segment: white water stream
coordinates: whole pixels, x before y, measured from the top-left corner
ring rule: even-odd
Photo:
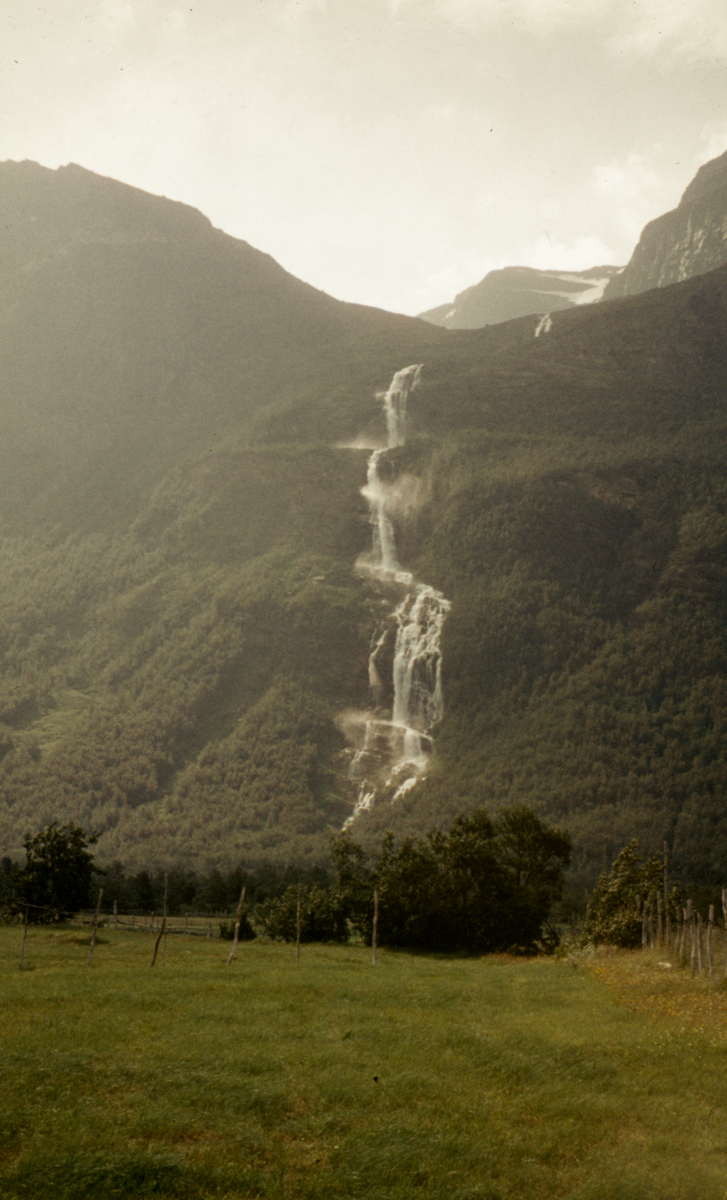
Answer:
[[[373,559],[370,570],[385,582],[407,591],[392,615],[396,628],[393,662],[393,709],[390,721],[375,718],[367,720],[363,745],[351,762],[349,778],[359,780],[359,796],[353,812],[343,827],[348,828],[359,812],[371,807],[377,788],[367,777],[367,768],[381,758],[383,742],[386,760],[393,765],[386,781],[387,785],[406,770],[406,777],[396,791],[394,799],[409,789],[429,760],[432,742],[429,732],[443,715],[440,638],[442,627],[451,602],[431,586],[416,582],[410,574],[402,570],[397,559],[394,525],[390,514],[393,492],[380,473],[387,450],[403,444],[405,439],[408,397],[419,381],[421,366],[416,364],[396,372],[383,399],[387,430],[387,449],[374,450],[369,460],[366,486],[362,491],[369,504],[373,534]],[[375,701],[378,705],[385,690],[377,659],[389,636],[390,623],[373,645],[369,661],[369,679]]]

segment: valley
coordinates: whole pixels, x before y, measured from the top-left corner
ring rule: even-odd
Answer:
[[[725,418],[727,267],[667,287],[552,313],[550,329],[536,338],[537,313],[481,329],[448,330],[411,318],[341,303],[294,279],[268,257],[214,229],[194,211],[70,166],[54,173],[27,163],[0,167],[0,207],[11,230],[0,275],[2,501],[0,507],[0,835],[3,855],[19,856],[24,834],[55,818],[98,829],[100,861],[207,869],[268,860],[305,866],[325,860],[329,838],[346,823],[362,845],[378,845],[383,831],[416,835],[473,807],[526,803],[574,835],[573,881],[587,887],[632,836],[650,853],[668,841],[677,875],[721,885],[727,848],[725,725],[727,721]],[[398,374],[417,369],[406,399],[406,436],[386,434],[386,399]]]

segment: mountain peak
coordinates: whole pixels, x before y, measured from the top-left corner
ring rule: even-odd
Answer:
[[[702,165],[693,179],[684,191],[678,207],[684,208],[712,193],[727,187],[727,150],[722,155]]]
[[[473,329],[529,315],[541,315],[594,302],[601,298],[610,280],[621,268],[610,266],[595,267],[584,271],[541,270],[522,266],[511,266],[489,272],[479,283],[459,293],[453,301],[420,314],[423,319],[450,329]]]
[[[660,216],[645,226],[631,258],[623,272],[609,283],[604,296],[607,300],[634,295],[659,287],[663,287],[714,270],[727,262],[727,152],[702,166],[686,189],[677,208]]]

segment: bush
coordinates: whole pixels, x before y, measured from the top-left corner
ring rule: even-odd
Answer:
[[[347,942],[349,935],[346,905],[335,888],[316,886],[309,891],[301,894],[301,942]],[[290,885],[280,899],[269,901],[256,911],[256,920],[267,937],[288,942],[297,941],[297,929],[298,888]]]
[[[642,936],[641,904],[644,899],[661,888],[663,880],[663,867],[658,854],[647,860],[641,858],[639,839],[633,839],[620,853],[608,872],[602,873],[588,906],[581,936],[582,943],[607,944],[623,948],[635,948],[641,944]]]
[[[254,940],[257,935],[255,930],[249,921],[246,913],[243,913],[240,923],[238,934],[238,940],[243,941],[247,941]],[[236,917],[229,920],[222,920],[219,925],[220,937],[229,940],[233,940],[235,931]]]

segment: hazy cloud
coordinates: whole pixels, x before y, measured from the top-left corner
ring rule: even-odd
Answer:
[[[545,37],[569,31],[585,31],[600,38],[610,52],[635,59],[658,58],[671,65],[724,61],[727,57],[727,27],[723,0],[396,0],[393,11],[424,19],[436,19],[475,31],[507,28],[522,34]]]

